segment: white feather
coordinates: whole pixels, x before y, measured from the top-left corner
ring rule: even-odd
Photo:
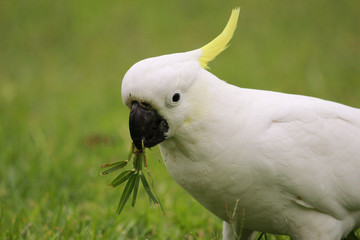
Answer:
[[[252,230],[263,231],[278,234],[288,234],[294,239],[339,239],[346,236],[351,230],[360,227],[360,110],[332,102],[310,97],[273,92],[240,88],[226,83],[200,67],[198,60],[202,53],[200,49],[191,52],[168,55],[147,59],[136,64],[125,75],[122,85],[122,95],[124,103],[130,107],[132,101],[144,101],[152,105],[167,121],[169,125],[168,138],[160,144],[160,150],[167,168],[176,182],[186,190],[205,207],[225,222],[229,222],[228,211],[234,208],[236,201],[239,219],[245,214],[244,226],[242,240],[251,235]],[[176,106],[167,103],[173,91],[181,92],[181,102]],[[232,235],[228,224],[224,224],[224,240]]]

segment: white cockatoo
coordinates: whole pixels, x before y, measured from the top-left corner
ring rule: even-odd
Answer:
[[[308,240],[317,239],[336,240],[347,236],[352,230],[360,227],[360,109],[316,98],[268,91],[241,88],[226,83],[206,70],[208,62],[212,60],[225,49],[235,30],[240,9],[234,9],[224,30],[218,37],[203,47],[197,50],[145,59],[132,66],[125,75],[122,82],[122,98],[125,105],[131,109],[129,123],[130,133],[136,147],[140,149],[143,145],[149,148],[159,144],[162,157],[168,170],[175,181],[206,208],[223,221],[223,239],[232,239],[236,236],[240,239],[250,239],[254,231],[289,235],[294,239]]]

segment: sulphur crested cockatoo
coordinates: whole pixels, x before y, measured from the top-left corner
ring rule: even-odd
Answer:
[[[223,239],[232,239],[236,235],[242,239],[247,239],[256,231],[290,235],[294,239],[310,240],[315,239],[337,240],[347,236],[352,230],[360,227],[360,110],[340,104],[311,97],[274,92],[241,88],[226,83],[206,70],[208,62],[212,60],[225,49],[232,36],[237,24],[239,9],[234,9],[224,30],[219,36],[202,48],[192,51],[161,56],[143,60],[132,66],[124,76],[122,84],[122,98],[125,105],[131,109],[129,122],[130,133],[136,147],[140,149],[143,145],[149,148],[159,144],[162,157],[168,170],[175,181],[211,212],[224,221],[223,226]]]

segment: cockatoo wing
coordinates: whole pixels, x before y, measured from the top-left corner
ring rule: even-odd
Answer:
[[[244,90],[248,94],[249,111],[256,109],[257,113],[247,115],[254,117],[253,121],[260,131],[256,139],[257,149],[264,156],[263,160],[271,161],[275,170],[276,178],[272,177],[272,181],[276,180],[278,184],[294,197],[294,201],[305,207],[314,208],[332,215],[337,218],[344,216],[350,211],[360,211],[360,203],[360,110],[336,103],[315,98],[295,95],[254,90]],[[259,101],[259,97],[264,99]]]

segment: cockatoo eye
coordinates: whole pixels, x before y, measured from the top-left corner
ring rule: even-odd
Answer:
[[[178,105],[181,101],[181,92],[178,90],[175,91],[169,94],[167,100],[167,104],[169,107],[173,107]]]
[[[178,102],[180,99],[180,93],[175,93],[172,98],[173,103],[174,102]]]

